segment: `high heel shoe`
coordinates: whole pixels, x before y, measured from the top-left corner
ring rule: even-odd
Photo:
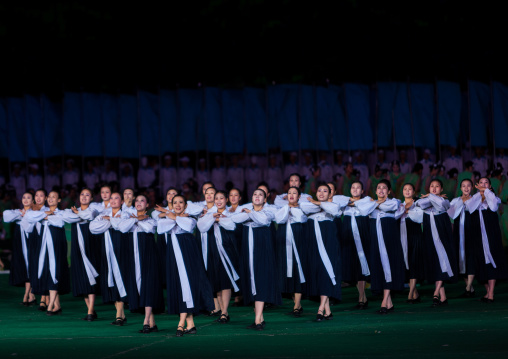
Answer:
[[[230,320],[230,319],[229,315],[221,314],[221,315],[218,321],[219,323],[224,324],[228,323]]]
[[[151,332],[150,330],[150,326],[148,325],[143,325],[143,327],[140,331],[139,329],[139,333],[147,334]]]
[[[319,310],[316,317],[316,321],[320,322],[324,320],[324,318],[323,311],[321,310]],[[321,311],[321,315],[320,313]]]
[[[182,337],[184,334],[184,328],[183,326],[179,326],[177,327],[176,336],[178,337]]]
[[[382,307],[377,311],[378,314],[385,315],[383,314],[388,314],[388,309],[386,307]]]
[[[44,302],[40,302],[38,310],[42,312],[48,311],[47,310],[47,304]]]
[[[184,330],[184,334],[196,334],[197,332],[197,331],[196,327],[191,327],[193,328],[187,329]]]
[[[332,320],[333,318],[333,313],[332,315],[331,311],[329,315],[324,315],[324,319],[327,320]]]
[[[413,304],[418,303],[422,302],[421,301],[421,299],[419,295],[417,298],[413,299],[411,303]]]
[[[433,299],[432,306],[435,307],[440,305],[441,303],[440,298],[439,300],[439,295],[438,297],[437,295],[433,297]]]

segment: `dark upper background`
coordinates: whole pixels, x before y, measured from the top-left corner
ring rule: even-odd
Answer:
[[[468,78],[483,81],[495,80],[508,83],[505,11],[496,2],[432,1],[399,1],[351,0],[345,1],[210,0],[206,1],[169,1],[157,6],[143,2],[116,4],[106,2],[90,4],[73,1],[28,4],[23,2],[5,1],[0,4],[0,96],[14,96],[26,93],[44,93],[60,98],[63,89],[113,92],[134,90],[138,87],[149,90],[160,88],[195,87],[200,82],[209,86],[263,86],[273,82],[316,84],[351,82],[371,83],[390,80],[431,82],[436,79],[457,81],[464,85]]]

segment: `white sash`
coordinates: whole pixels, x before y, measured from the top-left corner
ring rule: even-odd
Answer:
[[[436,224],[435,222],[434,213],[430,211],[430,219],[431,229],[433,240],[435,247],[440,263],[441,270],[444,274],[445,272],[451,277],[453,276],[453,272],[451,269],[450,263],[445,249],[440,239]]]
[[[80,224],[84,223],[88,223],[85,221],[86,222],[76,223],[77,229],[78,242],[84,266],[90,285],[95,285],[96,283],[95,277],[99,276],[92,264],[87,257],[86,254],[84,246],[84,238],[82,234],[82,232],[80,228]]]
[[[319,222],[317,219],[314,219],[314,226],[317,244],[319,252],[322,262],[324,265],[326,269],[333,284],[334,285],[336,285],[335,275],[333,269],[332,265],[325,247],[323,241],[320,229]]]
[[[361,240],[361,238],[355,215],[351,215],[351,226],[354,240],[358,255],[362,270],[362,275],[366,276],[370,276],[370,272],[367,259],[365,254]]]
[[[52,280],[55,285],[59,282],[56,278],[56,261],[55,257],[53,240],[51,234],[49,227],[49,225],[46,220],[46,222],[43,226],[43,232],[41,249],[39,259],[38,278],[41,278],[42,273],[45,261],[46,250],[47,251],[49,260],[49,268]]]
[[[300,283],[305,283],[305,279],[302,268],[297,248],[294,239],[294,235],[292,230],[290,220],[286,224],[286,249],[287,271],[287,277],[292,279],[293,269],[293,252],[297,262],[300,279]]]
[[[376,230],[377,234],[380,257],[386,282],[389,283],[392,281],[391,271],[388,254],[386,248],[382,230],[381,219],[381,211],[378,212],[376,219]]]
[[[481,208],[478,209],[479,213],[480,223],[481,227],[482,241],[485,260],[485,263],[487,264],[491,263],[494,268],[497,268],[491,253],[488,238],[486,231],[483,217]]]
[[[239,279],[239,277],[232,264],[223,246],[221,233],[220,228],[218,223],[214,223],[214,233],[216,241],[217,246],[221,260],[227,274],[234,288],[234,291],[237,292],[240,290],[235,282]]]
[[[141,277],[140,260],[139,253],[138,234],[138,230],[137,225],[133,233],[134,258],[135,268],[135,275],[137,288],[138,290],[138,294],[140,294],[141,281]]]
[[[191,291],[190,284],[182,254],[175,232],[172,229],[171,234],[171,238],[176,262],[180,281],[182,292],[182,296],[183,300],[186,304],[188,309],[194,308],[194,305]]]
[[[109,230],[104,233],[105,243],[106,255],[108,266],[108,287],[115,287],[115,280],[121,298],[127,295],[123,282],[118,263],[114,250],[111,237]]]
[[[406,214],[405,214],[401,217],[400,226],[401,244],[402,246],[406,268],[407,269],[409,269],[408,262],[408,246],[407,233],[406,218]]]

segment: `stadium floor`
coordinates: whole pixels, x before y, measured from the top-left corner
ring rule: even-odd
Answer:
[[[432,286],[421,286],[422,302],[418,304],[405,304],[406,292],[394,298],[395,312],[382,316],[375,313],[380,304],[380,298],[371,298],[369,310],[359,311],[353,309],[357,299],[355,288],[343,288],[343,302],[333,306],[334,319],[330,321],[314,322],[318,304],[308,300],[303,301],[304,314],[300,319],[284,315],[292,309],[291,301],[285,298],[283,307],[268,309],[265,314],[266,328],[261,332],[245,329],[253,320],[253,311],[248,307],[234,307],[230,309],[231,322],[225,325],[214,323],[212,318],[202,315],[195,318],[198,334],[175,337],[177,317],[165,314],[156,316],[159,333],[141,334],[137,332],[142,326],[143,315],[127,313],[128,321],[124,327],[115,327],[109,323],[115,319],[113,305],[97,305],[98,320],[90,323],[79,320],[86,314],[84,302],[69,295],[62,297],[62,316],[50,317],[33,307],[20,306],[22,289],[8,286],[8,275],[0,275],[0,358],[47,358],[51,357],[84,358],[136,358],[140,357],[221,358],[313,358],[356,357],[367,358],[424,357],[439,358],[443,357],[480,358],[505,357],[508,352],[508,283],[498,284],[495,304],[480,303],[478,297],[470,299],[455,299],[463,290],[463,284],[448,286],[449,306],[431,308]],[[484,290],[477,285],[478,294]]]

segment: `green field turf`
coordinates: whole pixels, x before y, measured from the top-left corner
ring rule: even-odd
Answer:
[[[353,310],[357,298],[355,288],[343,288],[343,302],[332,307],[334,319],[330,321],[314,322],[318,304],[308,300],[303,301],[304,315],[299,319],[284,314],[293,309],[290,300],[284,300],[284,306],[267,310],[265,316],[267,324],[263,332],[245,329],[254,320],[251,307],[230,308],[231,323],[225,325],[214,323],[212,318],[202,315],[196,318],[197,334],[176,338],[177,317],[166,314],[155,316],[160,333],[139,334],[143,319],[142,315],[127,313],[128,321],[124,327],[116,327],[110,324],[115,314],[113,305],[97,305],[98,320],[89,324],[79,319],[86,314],[84,302],[69,295],[62,297],[63,315],[50,317],[34,308],[21,306],[22,289],[8,286],[8,275],[0,275],[0,358],[122,358],[154,357],[185,358],[221,357],[228,358],[322,358],[343,357],[385,358],[402,357],[455,358],[482,358],[505,357],[508,353],[508,284],[504,283],[497,287],[496,301],[492,304],[479,303],[478,299],[455,299],[463,290],[463,284],[448,286],[450,306],[437,308],[430,307],[432,291],[430,286],[421,286],[422,304],[405,304],[405,292],[394,297],[396,312],[382,316],[375,313],[381,301],[371,297],[370,308],[364,311]],[[478,293],[484,291],[477,284]]]

